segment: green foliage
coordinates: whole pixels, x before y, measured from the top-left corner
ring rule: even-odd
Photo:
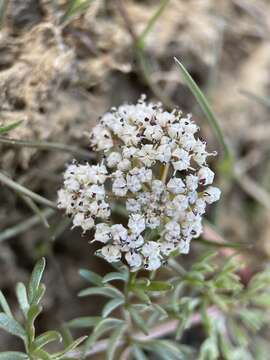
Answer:
[[[0,127],[0,135],[3,135],[18,127],[22,122],[22,121],[23,120],[19,121],[9,124],[10,125]],[[1,8],[0,10],[1,12]],[[0,16],[1,18],[1,14]]]
[[[216,136],[218,140],[223,148],[226,158],[232,160],[231,156],[231,152],[225,140],[223,132],[210,106],[208,101],[205,96],[191,76],[182,63],[175,57],[175,61],[179,67],[182,74],[187,85],[199,104],[202,110],[205,115],[208,122]]]
[[[42,307],[40,304],[45,292],[45,286],[41,282],[45,266],[45,259],[43,258],[37,262],[31,275],[29,283],[27,287],[22,283],[18,283],[16,287],[16,294],[19,305],[24,317],[24,321],[22,325],[15,319],[7,302],[2,292],[0,290],[0,304],[3,312],[0,312],[0,328],[13,335],[20,338],[23,342],[25,347],[25,353],[15,352],[9,351],[0,353],[0,359],[11,360],[29,359],[33,360],[37,359],[52,360],[52,359],[59,360],[65,357],[67,353],[79,345],[85,338],[83,337],[75,341],[62,351],[57,353],[51,354],[46,351],[46,346],[53,342],[61,343],[63,339],[59,331],[47,331],[37,336],[36,337],[35,322],[42,311]]]
[[[70,328],[92,329],[83,347],[84,356],[94,350],[95,345],[100,338],[107,334],[106,358],[111,360],[115,359],[119,348],[128,346],[134,358],[141,360],[148,358],[148,354],[152,353],[160,359],[182,359],[189,360],[194,359],[196,349],[191,349],[180,342],[184,331],[193,326],[195,316],[205,329],[205,339],[202,343],[197,354],[197,360],[216,360],[221,357],[227,360],[254,359],[249,350],[251,338],[267,321],[265,313],[265,307],[269,307],[270,298],[267,290],[270,278],[270,272],[266,271],[254,276],[248,285],[244,287],[238,274],[242,267],[236,257],[231,257],[225,261],[221,262],[216,253],[211,252],[206,254],[192,264],[189,269],[185,269],[175,260],[170,259],[169,263],[172,273],[168,281],[155,280],[152,275],[148,278],[135,273],[129,273],[126,267],[121,264],[114,265],[117,271],[107,274],[103,277],[93,272],[86,270],[80,270],[81,276],[93,286],[79,292],[79,296],[101,296],[109,299],[104,306],[100,317],[84,317],[72,320],[66,324]],[[168,320],[174,320],[176,325],[172,335],[178,340],[153,339],[148,337],[153,335],[156,326],[160,326]],[[119,286],[111,285],[111,282],[116,282]]]
[[[157,21],[162,14],[169,2],[169,0],[162,0],[157,10],[150,19],[147,24],[145,28],[142,32],[137,40],[136,46],[141,49],[143,49],[145,46],[145,40],[149,32],[150,32]]]
[[[270,297],[268,291],[270,276],[269,270],[254,275],[248,285],[244,287],[238,274],[242,267],[234,256],[224,261],[220,260],[217,253],[207,253],[191,265],[189,269],[185,269],[174,259],[169,262],[171,274],[168,281],[155,280],[153,275],[146,277],[136,273],[131,273],[121,264],[114,265],[116,271],[107,274],[103,277],[91,271],[81,269],[80,274],[91,286],[79,293],[80,297],[93,296],[108,298],[103,308],[100,316],[86,316],[71,320],[65,324],[65,349],[51,355],[47,349],[47,344],[62,342],[62,333],[52,330],[36,335],[35,322],[42,310],[41,301],[46,288],[41,282],[46,262],[43,258],[36,264],[27,287],[19,282],[16,287],[16,294],[24,319],[23,325],[15,319],[4,295],[0,291],[0,327],[23,341],[25,346],[25,353],[8,352],[0,353],[0,359],[62,359],[86,358],[95,348],[100,339],[106,336],[104,351],[108,360],[117,359],[122,349],[128,348],[134,359],[146,360],[151,352],[156,359],[189,360],[217,360],[221,358],[225,360],[256,360],[261,358],[252,355],[259,352],[259,347],[253,344],[254,335],[269,321],[266,310],[270,305]],[[183,332],[194,325],[194,321],[199,323],[204,327],[205,337],[199,348],[192,349],[181,343]],[[80,328],[87,332],[88,336],[73,340],[69,330]],[[163,323],[170,329],[165,339],[162,332]],[[166,325],[172,321],[174,325]],[[72,351],[81,344],[75,352]],[[264,354],[261,348],[259,353]],[[110,284],[115,282],[117,286]]]
[[[82,12],[85,12],[92,2],[94,0],[70,0],[69,2],[66,10],[60,21],[61,24],[66,24],[73,20],[75,17],[80,15],[84,13]]]

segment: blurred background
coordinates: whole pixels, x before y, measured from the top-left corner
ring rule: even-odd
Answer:
[[[112,106],[117,106],[124,102],[135,102],[143,92],[152,100],[162,101],[167,110],[177,106],[185,112],[192,112],[204,135],[208,140],[210,150],[221,149],[173,59],[178,57],[207,96],[236,158],[234,177],[219,165],[219,158],[215,158],[212,165],[218,173],[217,181],[223,190],[222,200],[208,217],[219,235],[228,241],[244,244],[243,255],[248,264],[246,277],[269,261],[270,251],[270,118],[270,2],[265,0],[173,0],[160,2],[152,0],[92,0],[76,17],[69,13],[69,1],[29,0],[2,0],[0,20],[0,126],[23,119],[21,125],[9,133],[9,138],[38,143],[33,147],[11,144],[0,139],[1,156],[0,161],[1,172],[11,177],[19,183],[53,201],[60,186],[65,165],[75,157],[80,161],[89,161],[88,133],[99,117]],[[102,304],[91,299],[82,300],[75,297],[84,284],[77,273],[79,268],[85,267],[105,274],[110,267],[94,255],[95,246],[88,244],[91,234],[84,237],[75,229],[70,231],[70,222],[61,213],[41,207],[51,227],[47,228],[19,194],[1,184],[0,191],[0,287],[7,296],[15,313],[17,308],[14,291],[17,281],[26,281],[35,262],[41,256],[46,256],[48,263],[45,278],[47,293],[44,305],[45,311],[39,320],[40,330],[52,329],[77,316],[97,314]],[[0,351],[20,349],[17,342],[1,331],[0,338]],[[75,154],[46,147],[46,141],[79,147],[85,151]],[[147,29],[142,41],[138,44],[139,35]],[[193,246],[191,258],[182,261],[190,261],[197,251]]]

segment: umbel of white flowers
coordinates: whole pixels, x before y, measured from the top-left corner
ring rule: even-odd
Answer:
[[[202,232],[202,217],[208,205],[220,199],[220,189],[210,186],[214,178],[214,173],[207,165],[206,160],[209,155],[215,155],[206,151],[206,144],[196,135],[199,129],[189,115],[185,117],[177,110],[169,112],[163,110],[161,104],[147,103],[142,95],[136,105],[125,104],[106,113],[92,131],[90,137],[91,146],[96,151],[102,153],[103,159],[100,164],[94,165],[73,163],[68,166],[64,174],[64,186],[58,193],[58,206],[73,218],[73,227],[79,226],[85,231],[95,228],[94,240],[103,244],[98,252],[109,262],[117,262],[124,258],[133,271],[142,268],[155,271],[165,262],[172,253],[188,253],[191,239],[199,236]],[[129,218],[125,224],[112,224],[111,211],[114,202],[125,207]]]

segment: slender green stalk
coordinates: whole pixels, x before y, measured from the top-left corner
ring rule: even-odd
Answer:
[[[1,182],[10,188],[21,193],[23,195],[27,196],[31,198],[35,201],[39,203],[49,207],[53,209],[57,209],[57,205],[53,202],[35,193],[23,186],[14,181],[7,176],[0,172],[0,182]]]
[[[177,58],[173,58],[179,67],[187,85],[198,102],[202,110],[205,115],[208,122],[215,134],[218,140],[223,148],[225,155],[225,157],[231,159],[232,157],[231,152],[228,145],[226,141],[222,130],[205,96],[184,66]]]
[[[23,147],[36,148],[42,150],[49,150],[66,152],[75,154],[76,155],[88,158],[89,159],[94,159],[96,155],[92,153],[76,147],[63,144],[59,143],[42,141],[35,141],[19,140],[0,136],[0,143],[11,145],[17,147]]]
[[[145,28],[141,34],[138,38],[136,45],[137,47],[143,49],[145,45],[145,39],[148,34],[152,29],[156,22],[159,18],[165,9],[167,5],[169,2],[169,0],[162,0],[157,10],[150,19]]]
[[[66,11],[60,20],[60,24],[62,25],[66,25],[68,23],[72,20],[77,16],[81,14],[85,11],[86,11],[88,7],[89,7],[93,0],[70,0]]]

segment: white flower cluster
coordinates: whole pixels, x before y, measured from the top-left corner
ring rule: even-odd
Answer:
[[[190,115],[183,117],[180,111],[167,112],[163,110],[160,104],[146,103],[143,96],[136,105],[123,105],[105,114],[91,132],[90,141],[94,150],[102,152],[104,157],[99,165],[81,165],[74,162],[67,169],[64,175],[64,188],[59,191],[59,207],[65,209],[67,214],[73,216],[73,225],[82,227],[83,232],[95,227],[94,240],[105,244],[99,251],[108,262],[116,262],[124,258],[133,271],[143,267],[149,270],[156,270],[167,260],[171,253],[188,253],[191,239],[199,236],[202,232],[202,216],[205,212],[206,206],[218,200],[220,196],[220,190],[212,185],[214,174],[205,161],[210,154],[206,150],[206,143],[197,137],[198,127],[192,120]],[[128,214],[127,224],[112,224],[110,219],[112,204],[116,202],[124,205]]]

